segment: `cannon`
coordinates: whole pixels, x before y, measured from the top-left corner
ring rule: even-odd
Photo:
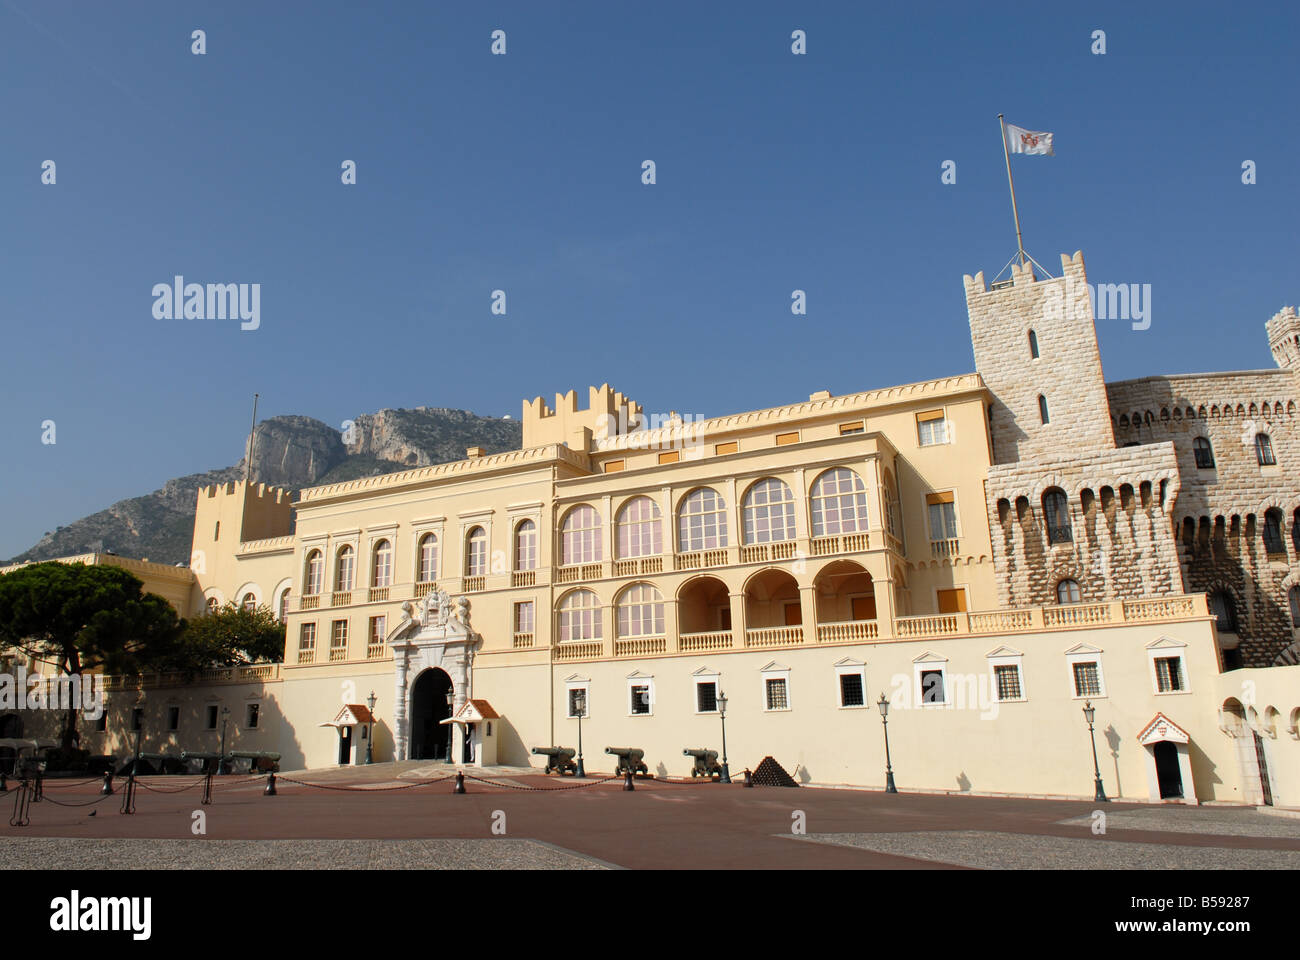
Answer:
[[[627,747],[605,747],[605,754],[615,755],[618,759],[615,771],[615,777],[630,772],[637,774],[648,774],[648,766],[643,762],[644,752],[641,748]]]
[[[700,776],[709,777],[721,777],[722,767],[718,762],[718,752],[704,748],[687,748],[683,750],[683,754],[695,758],[691,774],[693,778]]]
[[[566,772],[576,775],[577,766],[573,759],[575,755],[575,749],[561,746],[534,747],[531,752],[535,755],[543,755],[547,757],[547,764],[544,772],[548,774],[556,770],[563,776]]]

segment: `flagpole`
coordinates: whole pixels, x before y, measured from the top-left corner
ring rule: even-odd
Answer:
[[[1026,255],[1024,250],[1012,175],[1009,159],[1009,151],[1007,146],[1006,127],[1003,114],[998,114],[1000,124],[1009,185],[1018,245],[1018,254],[1022,268],[1025,266]]]
[[[244,479],[246,484],[251,480],[251,469],[255,443],[256,416],[259,394],[255,393],[254,398],[252,418],[246,463],[245,475]]]

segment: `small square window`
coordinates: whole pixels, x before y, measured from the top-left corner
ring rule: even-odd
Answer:
[[[260,708],[260,704],[256,703],[246,704],[245,727],[251,729],[258,727]]]
[[[864,421],[856,421],[849,423],[844,423],[839,425],[839,435],[844,436],[865,433],[865,425]]]
[[[840,691],[840,706],[845,707],[863,706],[865,702],[863,676],[861,672],[846,672],[839,675]]]
[[[789,710],[789,704],[787,679],[783,677],[770,677],[765,680],[766,709],[770,711],[775,710]]]
[[[697,707],[697,713],[712,713],[718,711],[717,694],[717,681],[697,681],[696,685]]]
[[[947,443],[949,438],[946,418],[943,410],[937,410],[916,414],[919,446],[927,446]]]
[[[799,432],[789,432],[776,435],[775,444],[778,446],[793,444],[799,441]]]
[[[738,441],[731,441],[729,442],[720,443],[715,446],[715,455],[723,455],[732,454],[738,452]]]
[[[1023,699],[1019,666],[1012,664],[994,666],[997,695],[998,701],[1011,701]]]
[[[132,712],[131,729],[134,731],[141,731],[143,728],[144,712],[143,708],[133,708]]]
[[[581,716],[585,718],[588,714],[588,692],[586,687],[570,687],[568,691],[567,701],[568,707],[568,718],[573,719]]]
[[[680,451],[666,451],[668,452],[663,452],[658,455],[658,464],[669,464],[677,462],[680,460]]]
[[[1156,658],[1155,662],[1158,692],[1177,692],[1185,689],[1181,666],[1181,657]]]
[[[630,687],[630,711],[632,715],[651,715],[651,692],[649,684],[635,684]]]
[[[1101,695],[1100,677],[1098,663],[1093,660],[1073,663],[1073,673],[1076,697],[1093,697]]]
[[[944,671],[940,669],[927,669],[920,672],[921,700],[922,704],[946,704],[946,697],[944,683]]]
[[[205,724],[205,728],[209,730],[215,730],[217,725],[218,715],[218,707],[215,705],[208,705],[206,709]]]
[[[626,467],[626,461],[625,459],[607,461],[604,465],[603,472],[608,474],[611,473],[622,472]]]
[[[177,731],[179,727],[180,708],[175,706],[169,706],[167,709],[167,731]]]

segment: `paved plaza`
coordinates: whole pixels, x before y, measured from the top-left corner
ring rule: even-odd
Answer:
[[[27,826],[9,826],[17,792],[0,795],[0,850],[9,869],[60,868],[74,854],[79,867],[195,869],[668,869],[701,868],[781,869],[1300,869],[1300,819],[1242,809],[876,792],[839,789],[756,787],[687,781],[637,780],[635,791],[625,792],[621,780],[556,778],[514,768],[467,769],[466,795],[454,795],[454,768],[424,764],[379,765],[285,774],[277,779],[278,796],[264,797],[265,779],[236,776],[215,779],[212,804],[200,804],[201,777],[142,777],[133,815],[121,815],[123,780],[112,797],[99,797],[99,782],[48,780],[43,800],[30,806]],[[1092,832],[1097,809],[1106,813],[1105,834]]]

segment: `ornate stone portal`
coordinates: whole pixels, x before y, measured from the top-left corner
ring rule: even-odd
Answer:
[[[453,695],[452,714],[458,711],[472,695],[472,666],[475,651],[482,638],[470,627],[470,602],[463,596],[453,599],[446,591],[436,588],[422,598],[402,604],[403,618],[386,640],[393,650],[395,670],[395,756],[397,760],[410,759],[412,718],[411,711],[412,696],[417,679],[427,670],[437,668],[446,672],[451,679]],[[453,724],[452,759],[462,755],[464,732],[461,724]]]

